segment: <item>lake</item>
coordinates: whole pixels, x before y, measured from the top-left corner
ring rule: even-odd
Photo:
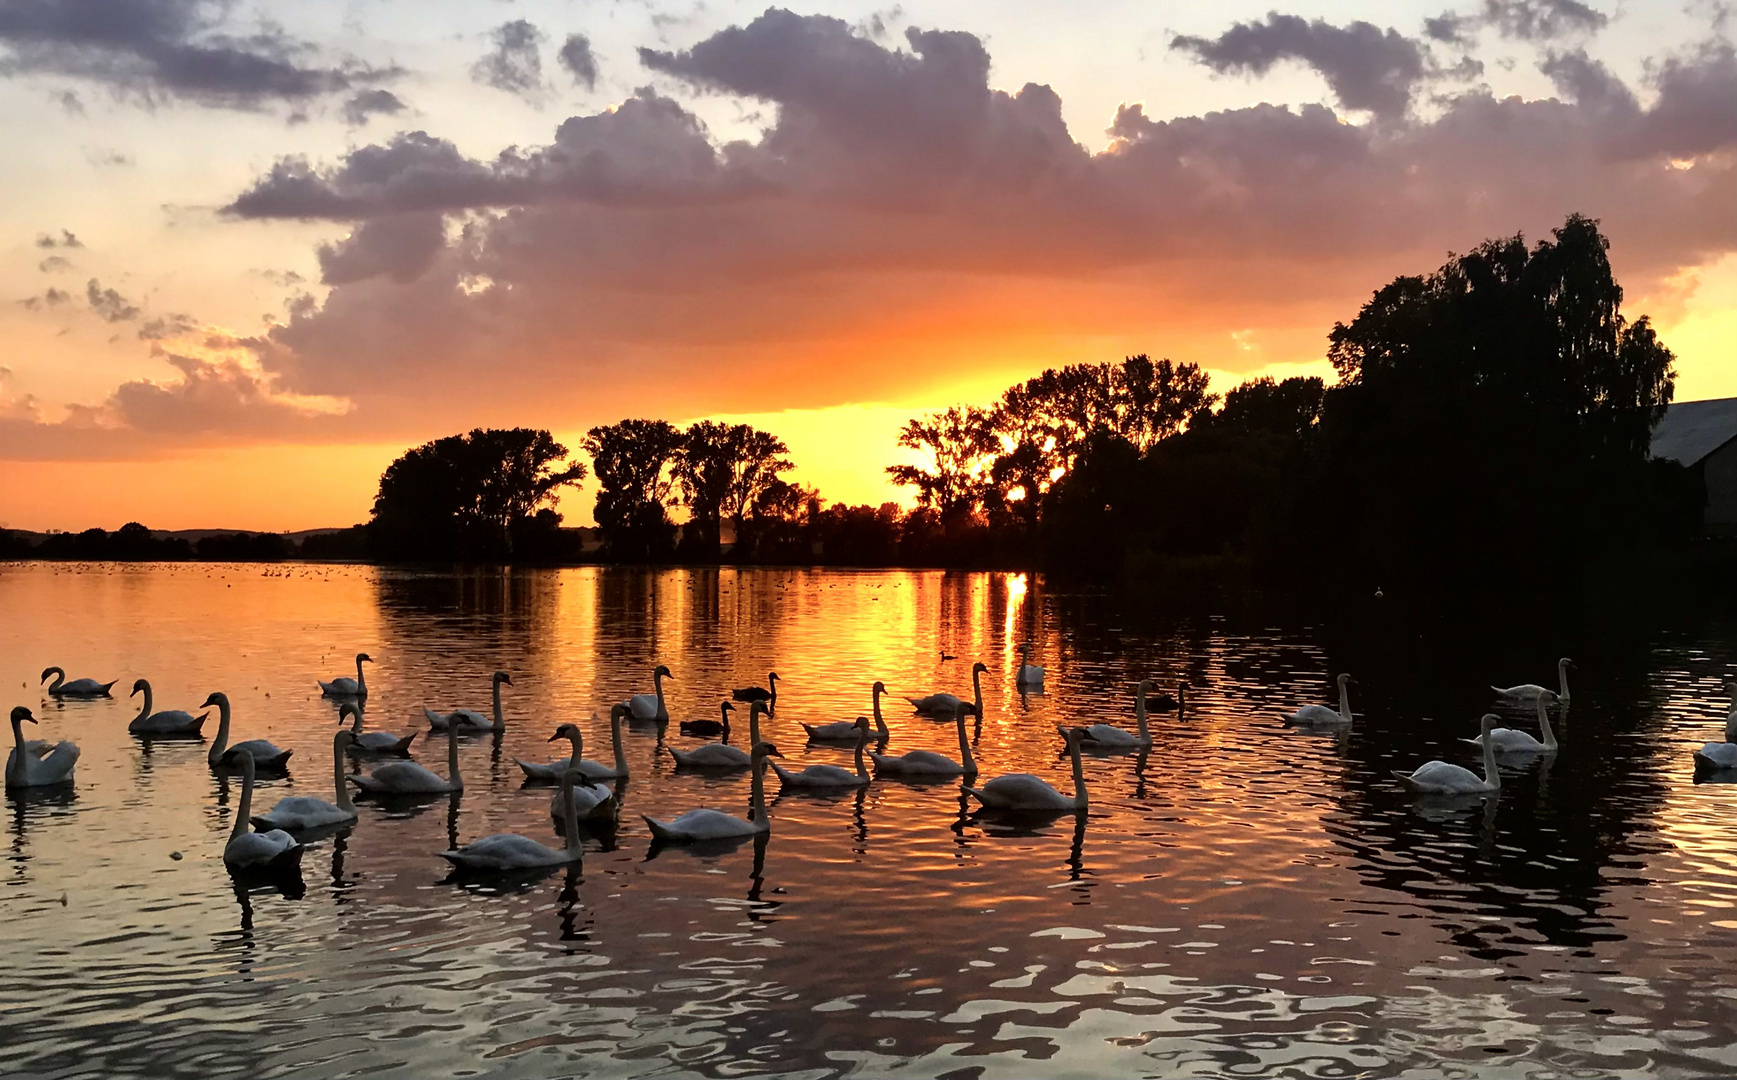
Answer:
[[[1705,1075],[1737,1071],[1737,785],[1695,782],[1691,749],[1720,736],[1737,636],[1725,624],[1630,637],[1573,632],[1416,649],[1365,603],[1359,633],[1163,617],[1126,596],[1052,590],[1019,574],[596,568],[438,575],[349,566],[0,564],[0,683],[42,720],[32,737],[74,739],[83,749],[71,789],[7,794],[0,1072],[10,1076],[604,1076]],[[724,850],[653,849],[642,819],[706,805],[744,813],[749,780],[678,773],[651,727],[623,731],[631,773],[618,828],[587,831],[583,867],[519,881],[452,881],[437,851],[493,831],[518,831],[555,845],[547,787],[526,786],[514,760],[565,755],[546,740],[563,721],[585,729],[588,756],[608,761],[608,705],[651,688],[651,667],[667,663],[672,717],[713,718],[728,690],[780,674],[778,710],[765,729],[792,765],[850,762],[849,749],[807,747],[800,725],[867,714],[871,682],[885,680],[892,750],[959,751],[951,725],[912,716],[900,696],[969,691],[972,661],[988,665],[975,750],[983,777],[1029,770],[1073,791],[1055,724],[1131,723],[1134,681],[1191,685],[1185,718],[1157,716],[1148,754],[1085,757],[1089,812],[1021,822],[974,816],[957,780],[916,785],[880,778],[860,793],[771,795],[769,840]],[[217,689],[235,702],[235,735],[294,748],[288,778],[262,781],[254,812],[293,792],[331,798],[334,709],[314,681],[352,673],[355,652],[371,653],[367,729],[419,734],[414,757],[444,774],[445,744],[427,735],[422,706],[488,708],[490,672],[508,670],[505,734],[461,739],[463,795],[390,806],[364,802],[354,828],[308,846],[297,882],[238,891],[221,858],[240,782],[212,774],[203,743],[142,743],[126,734],[132,679],[150,678],[158,707],[192,709]],[[1449,803],[1413,798],[1389,774],[1437,756],[1477,768],[1473,736],[1493,683],[1552,682],[1559,651],[1578,660],[1559,753],[1507,763],[1499,796]],[[1332,704],[1337,671],[1354,672],[1352,728],[1326,735],[1281,728],[1276,715],[1308,702]],[[114,701],[54,703],[36,681],[46,665],[119,683]],[[1043,694],[1014,690],[1020,642],[1049,673]],[[665,745],[696,746],[670,725]]]

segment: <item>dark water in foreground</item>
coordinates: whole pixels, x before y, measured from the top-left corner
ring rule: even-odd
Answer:
[[[84,751],[72,790],[8,798],[0,995],[0,1073],[17,1076],[852,1075],[886,1076],[1727,1074],[1737,1068],[1737,884],[1731,857],[1736,786],[1694,783],[1689,753],[1723,723],[1719,677],[1737,656],[1737,643],[1715,632],[1643,640],[1617,664],[1583,656],[1555,757],[1512,763],[1499,798],[1420,804],[1388,777],[1436,755],[1467,764],[1487,682],[1550,681],[1553,650],[1443,657],[1426,672],[1359,670],[1358,724],[1337,736],[1280,730],[1275,712],[1329,697],[1328,678],[1343,663],[1306,631],[1137,632],[1108,599],[1054,594],[1001,574],[574,570],[512,575],[403,576],[366,568],[0,565],[0,686]],[[877,677],[897,692],[968,691],[971,660],[989,664],[977,753],[986,776],[1028,769],[1072,789],[1053,723],[1103,719],[1131,724],[1129,684],[1142,674],[1195,687],[1188,720],[1161,720],[1149,755],[1087,758],[1090,813],[1011,826],[967,817],[958,784],[877,781],[862,794],[777,798],[770,841],[721,852],[650,851],[640,811],[663,816],[706,803],[741,813],[748,780],[676,774],[651,730],[625,734],[633,776],[620,829],[589,839],[582,871],[492,887],[449,883],[436,850],[491,831],[515,830],[552,842],[546,788],[524,788],[513,757],[552,758],[546,738],[565,719],[587,729],[589,757],[607,758],[607,704],[648,686],[651,665],[668,663],[672,715],[709,718],[726,688],[784,676],[771,736],[793,761],[848,761],[846,750],[806,749],[798,722],[856,717]],[[422,705],[487,707],[489,671],[511,670],[505,738],[463,741],[463,796],[364,811],[353,830],[308,849],[300,888],[237,893],[220,858],[239,788],[210,774],[202,745],[136,743],[126,701],[52,704],[34,679],[51,662],[84,676],[153,679],[159,707],[192,707],[219,688],[235,700],[237,733],[295,747],[290,779],[264,784],[257,806],[294,791],[329,797],[333,709],[312,683],[346,671],[354,651],[371,651],[369,729],[419,730]],[[958,750],[950,729],[889,706],[893,749]],[[1047,694],[1020,699],[1011,678],[1024,639],[1049,671]],[[417,759],[444,772],[443,745],[418,740]]]

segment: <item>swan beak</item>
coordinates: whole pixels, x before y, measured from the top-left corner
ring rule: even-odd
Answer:
[[[39,723],[30,711],[25,710],[20,718],[21,719],[29,721],[33,724],[37,724]]]
[[[551,742],[557,741],[564,736],[559,732],[553,735],[546,741]]]

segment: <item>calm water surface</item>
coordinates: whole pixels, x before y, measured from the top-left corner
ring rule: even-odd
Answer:
[[[0,565],[0,685],[42,718],[41,737],[75,739],[84,749],[71,790],[7,797],[0,1073],[31,1076],[850,1075],[893,1076],[1730,1074],[1737,1066],[1737,882],[1732,856],[1737,786],[1694,783],[1689,751],[1718,733],[1724,710],[1717,680],[1737,654],[1727,632],[1666,635],[1583,656],[1560,754],[1507,766],[1499,798],[1442,804],[1408,798],[1388,774],[1439,755],[1468,764],[1487,682],[1549,681],[1557,643],[1447,658],[1415,674],[1362,657],[1354,728],[1326,736],[1281,730],[1274,713],[1330,697],[1329,676],[1354,661],[1305,630],[1251,631],[1208,620],[1170,631],[1141,631],[1112,598],[1056,593],[1004,574],[576,570],[449,576],[346,567]],[[777,797],[770,840],[721,851],[651,850],[641,818],[709,804],[742,813],[749,782],[676,773],[652,729],[624,733],[632,773],[618,830],[589,833],[582,870],[495,885],[451,882],[436,851],[492,831],[518,831],[553,842],[546,788],[525,787],[513,759],[555,757],[546,739],[563,720],[586,729],[589,757],[608,759],[607,709],[668,663],[673,717],[712,717],[726,690],[781,673],[779,712],[768,731],[793,763],[849,760],[848,750],[806,748],[798,723],[855,718],[879,678],[896,693],[968,692],[971,660],[989,664],[977,752],[985,777],[1023,769],[1072,789],[1054,724],[1131,718],[1131,682],[1143,675],[1194,686],[1187,720],[1161,720],[1149,755],[1087,757],[1088,815],[1012,823],[972,819],[957,784],[877,781],[861,794]],[[194,707],[215,689],[231,695],[237,732],[296,749],[289,778],[262,784],[263,805],[292,792],[330,797],[333,708],[313,680],[348,673],[356,650],[371,652],[369,729],[423,730],[422,706],[487,708],[490,671],[510,670],[505,737],[462,741],[463,796],[364,810],[355,828],[308,848],[299,883],[238,892],[220,859],[240,791],[208,770],[203,745],[135,742],[127,701],[52,703],[35,678],[51,662],[77,676],[153,680],[158,708]],[[958,750],[952,729],[888,705],[893,749]],[[1030,640],[1049,673],[1047,693],[1022,698],[1012,687],[1018,642]],[[416,758],[443,772],[444,745],[418,739]]]

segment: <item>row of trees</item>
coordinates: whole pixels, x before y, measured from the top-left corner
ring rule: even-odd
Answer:
[[[129,522],[112,532],[97,527],[74,533],[51,533],[34,542],[21,533],[0,530],[0,558],[28,558],[87,561],[278,561],[298,554],[297,546],[282,534],[242,532],[210,535],[193,540],[175,536],[159,536],[140,522]]]

